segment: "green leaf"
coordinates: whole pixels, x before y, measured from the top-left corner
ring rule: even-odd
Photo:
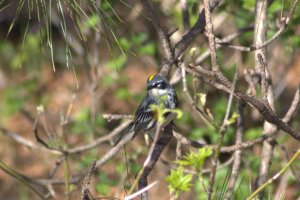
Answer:
[[[239,115],[238,116],[237,112],[234,112],[231,117],[227,122],[227,125],[230,125],[234,123],[238,117]]]
[[[212,147],[202,147],[204,148],[200,148],[197,153],[190,151],[189,154],[184,157],[184,159],[176,161],[179,165],[185,165],[193,167],[197,172],[200,172],[206,159],[213,153]]]
[[[183,172],[183,168],[184,167],[180,166],[175,170],[171,170],[171,171],[170,175],[165,178],[167,179],[165,179],[168,184],[169,191],[172,193],[176,193],[174,194],[178,197],[181,192],[185,191],[189,191],[192,185],[191,183],[192,179],[192,174],[187,174],[186,176]]]
[[[202,107],[204,107],[206,103],[206,94],[204,93],[198,93],[195,95],[199,97],[199,101]]]

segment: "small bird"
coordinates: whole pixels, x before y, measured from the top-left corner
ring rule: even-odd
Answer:
[[[115,143],[115,145],[118,144],[125,134],[127,134],[133,131],[134,133],[132,139],[138,134],[142,132],[149,132],[153,128],[154,128],[157,122],[157,118],[156,120],[154,111],[150,107],[150,105],[158,105],[162,102],[164,109],[174,109],[178,106],[178,101],[177,96],[175,91],[164,76],[158,74],[148,77],[147,82],[147,94],[142,101],[136,110],[134,120],[124,132],[120,136]],[[167,126],[170,122],[171,124],[174,116],[170,113],[166,113],[164,117],[165,117],[164,124],[163,122],[163,127]]]

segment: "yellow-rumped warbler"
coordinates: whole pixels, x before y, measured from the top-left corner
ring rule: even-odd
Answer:
[[[154,111],[150,107],[150,105],[157,105],[162,101],[164,109],[176,109],[178,102],[177,96],[175,91],[164,76],[160,75],[153,75],[148,78],[147,83],[147,94],[142,101],[138,107],[135,113],[135,117],[133,122],[129,126],[127,130],[122,133],[115,143],[115,146],[121,140],[124,135],[130,132],[134,132],[132,139],[138,134],[142,132],[147,132],[154,128],[157,122],[157,118],[156,120]],[[167,113],[165,117],[166,119],[164,123],[164,126],[172,122],[172,114]]]

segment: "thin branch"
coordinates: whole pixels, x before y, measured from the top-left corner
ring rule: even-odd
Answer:
[[[214,150],[214,157],[212,163],[212,170],[210,175],[209,184],[208,195],[207,199],[211,200],[212,196],[215,179],[216,172],[217,166],[217,162],[219,158],[221,147],[222,146],[226,130],[228,125],[228,121],[232,104],[234,95],[235,87],[237,80],[238,72],[238,68],[236,68],[236,70],[234,80],[232,86],[230,90],[231,90],[229,98],[225,115],[222,125],[219,130],[219,136],[218,140],[217,145]]]
[[[154,150],[156,142],[157,142],[159,135],[159,134],[161,130],[161,124],[158,123],[157,127],[156,125],[156,129],[154,139],[151,145],[150,149],[142,167],[139,172],[134,182],[131,186],[130,191],[129,189],[129,194],[131,194],[138,183],[140,179],[144,172],[144,170],[149,163],[151,158],[151,156]],[[147,193],[142,193],[141,196],[142,199],[147,199]],[[139,190],[141,190],[145,187],[148,185],[145,185],[142,187],[141,188],[139,184]]]
[[[261,78],[261,88],[264,105],[265,104],[266,108],[275,113],[274,103],[275,105],[274,95],[271,76],[269,73],[267,66],[268,59],[267,58],[267,50],[265,47],[255,51],[255,70],[260,74]],[[256,0],[255,20],[255,24],[254,45],[260,45],[264,43],[266,39],[267,35],[267,10],[268,4],[267,0]],[[256,181],[255,188],[260,187],[267,179],[269,173],[269,169],[271,162],[275,141],[274,137],[269,140],[265,140],[263,143],[260,163],[258,171],[258,175]],[[262,134],[265,135],[276,132],[275,133],[276,136],[277,132],[276,126],[266,121],[264,121],[263,131]],[[262,199],[264,193],[259,193],[259,199]]]
[[[249,31],[253,29],[253,25],[251,25],[247,27],[239,30],[237,32],[230,34],[227,36],[221,39],[215,37],[216,39],[216,49],[222,48],[223,46],[217,43],[220,43],[218,42],[227,43],[240,36],[244,33]],[[206,51],[196,58],[195,63],[197,65],[201,64],[204,60],[210,56],[210,50],[208,50]]]
[[[138,196],[143,193],[144,193],[149,190],[153,187],[158,184],[158,181],[154,181],[154,182],[150,184],[146,187],[128,196],[126,196],[124,200],[130,200]]]
[[[29,140],[18,134],[8,130],[2,127],[0,127],[0,132],[4,135],[10,138],[16,142],[25,146],[26,147],[28,147],[30,149],[36,149],[45,152],[58,155],[62,155],[63,154],[59,151],[46,148],[44,146],[36,144]]]
[[[184,29],[186,30],[190,28],[190,23],[189,8],[188,1],[186,0],[180,0],[180,3],[182,15],[182,20]]]
[[[295,114],[299,104],[300,97],[300,93],[299,86],[296,91],[292,102],[289,108],[289,109],[283,119],[284,122],[289,122],[293,116]]]
[[[226,43],[217,43],[225,47],[231,48],[236,50],[239,51],[245,51],[245,52],[258,50],[266,47],[279,37],[284,31],[287,27],[291,20],[296,8],[298,3],[299,3],[299,0],[294,0],[293,3],[293,4],[287,16],[287,17],[281,19],[281,24],[279,30],[269,39],[265,41],[261,44],[254,46],[247,47],[243,46],[238,46]]]
[[[150,159],[146,166],[144,168],[143,173],[140,178],[138,184],[138,188],[141,189],[147,186],[148,185],[147,180],[147,178],[150,173],[154,167],[162,152],[171,139],[172,137],[173,124],[171,123],[164,127],[163,131],[160,135],[159,139],[158,140],[155,144],[153,152],[151,155]],[[142,199],[146,199],[147,198],[145,194],[144,196],[143,194]]]
[[[298,171],[292,164],[290,167],[291,174],[295,177],[294,178],[298,184],[299,182],[300,184],[300,175],[297,173],[299,173],[299,169]],[[280,147],[280,148],[284,153],[285,157],[288,163],[289,159],[290,160],[287,148],[283,145],[279,145],[276,147]]]
[[[0,169],[4,170],[3,171],[16,179],[31,190],[31,191],[42,199],[46,200],[47,198],[36,189],[32,186],[30,184],[26,178],[27,177],[25,177],[21,174],[12,169],[11,168],[1,161],[0,162]]]
[[[300,149],[297,150],[297,151],[292,157],[286,165],[276,174],[261,186],[254,191],[247,199],[248,200],[254,199],[256,196],[257,195],[262,191],[269,185],[273,183],[273,182],[277,180],[277,178],[283,174],[292,164],[297,158],[300,154]]]
[[[132,121],[128,120],[121,124],[117,127],[110,133],[102,137],[96,139],[90,143],[85,145],[80,146],[65,150],[66,153],[71,154],[81,153],[92,149],[96,147],[105,142],[110,141],[117,135],[123,131],[131,122]]]
[[[205,29],[206,29],[208,36],[210,52],[211,56],[212,70],[215,71],[219,71],[219,67],[217,61],[216,47],[215,38],[213,31],[213,26],[211,18],[211,13],[209,3],[210,0],[204,0],[205,19],[206,23]]]
[[[117,114],[103,114],[103,116],[102,114],[103,118],[108,120],[108,122],[109,122],[113,120],[127,119],[131,120],[133,119],[133,115]]]
[[[230,177],[228,183],[227,187],[227,191],[225,195],[225,200],[229,200],[232,198],[233,190],[235,186],[238,176],[240,168],[242,152],[241,150],[237,150],[234,154],[234,159]],[[245,103],[239,100],[237,108],[238,112],[237,124],[236,139],[236,143],[237,145],[242,143],[242,141],[244,130],[244,109]]]
[[[155,29],[157,33],[161,44],[160,45],[162,49],[164,54],[164,58],[166,59],[162,66],[161,71],[160,73],[165,76],[167,76],[168,75],[172,65],[175,62],[172,49],[170,44],[168,36],[161,26],[160,21],[155,12],[155,11],[152,6],[148,0],[141,0],[142,4],[143,4],[144,8],[148,14]]]
[[[271,111],[266,107],[264,103],[263,103],[255,97],[244,94],[238,90],[234,91],[234,96],[242,100],[248,104],[256,108],[263,116],[266,121],[275,125],[280,129],[284,131],[290,135],[295,139],[299,141],[300,141],[300,134],[281,119],[272,111]],[[212,80],[204,79],[205,83],[220,90],[230,94],[231,90],[226,86],[228,83],[225,77],[220,78],[221,77],[216,76],[215,75],[215,79],[221,83],[223,84],[220,84]],[[197,76],[202,77],[201,72],[199,69],[200,66],[197,66],[197,68],[186,68],[187,72],[191,73],[198,72]],[[202,68],[201,70],[203,71],[207,71],[207,73],[211,73],[210,72]],[[222,74],[219,74],[219,76],[222,76]],[[225,78],[225,83],[224,81],[224,78]]]
[[[55,163],[55,164],[54,168],[50,171],[48,178],[50,179],[53,178],[56,172],[63,161],[64,161],[65,157],[63,156],[61,156]]]
[[[89,187],[92,174],[94,172],[96,163],[96,160],[94,160],[90,169],[86,177],[85,178],[82,188],[82,193],[81,200],[89,200]]]
[[[197,36],[199,34],[203,32],[206,24],[205,19],[205,12],[203,9],[199,14],[197,21],[193,27],[184,35],[180,41],[175,44],[174,49],[174,58],[177,59],[186,49]],[[209,3],[210,11],[213,11],[215,7],[216,8],[220,1],[221,0],[210,0]]]

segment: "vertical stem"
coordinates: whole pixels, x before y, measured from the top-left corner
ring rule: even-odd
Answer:
[[[70,191],[69,176],[69,166],[68,159],[68,155],[65,155],[64,164],[64,173],[65,185],[65,189],[67,197],[67,200],[70,200]]]
[[[235,89],[236,82],[237,80],[238,68],[236,68],[235,76],[233,82],[232,86],[230,90],[231,90],[229,98],[225,115],[222,125],[219,130],[219,137],[217,143],[217,145],[214,150],[214,157],[212,160],[212,167],[209,180],[209,184],[208,195],[207,199],[209,200],[212,198],[213,190],[217,168],[217,163],[219,158],[221,147],[222,146],[225,134],[228,124],[228,120],[232,104],[233,100],[233,96]]]
[[[235,184],[237,180],[240,168],[242,152],[242,150],[238,150],[234,152],[234,160],[232,168],[230,177],[228,182],[227,191],[225,195],[225,200],[229,200],[232,199],[232,196]],[[243,109],[244,111],[245,102],[239,100],[237,109],[238,111],[237,125],[236,138],[236,145],[241,144],[242,142],[243,135],[244,131],[244,116]]]
[[[204,0],[204,4],[205,16],[206,24],[205,28],[207,32],[208,36],[210,52],[211,52],[211,56],[212,70],[215,71],[219,71],[219,67],[217,61],[216,49],[215,38],[213,31],[213,25],[211,19],[211,13],[209,3],[210,0]]]
[[[262,48],[262,49],[255,51],[255,69],[261,76],[262,83],[261,84],[261,88],[263,95],[264,102],[266,106],[274,111],[274,94],[273,89],[271,83],[271,77],[268,71],[267,66],[267,53],[266,48]],[[254,45],[260,45],[264,43],[266,39],[267,33],[267,10],[268,4],[267,0],[257,0],[256,3],[255,24],[254,39]],[[268,177],[269,167],[271,162],[273,151],[274,146],[272,141],[267,140],[263,142],[261,160],[257,178],[255,188],[258,188],[265,183]],[[266,121],[264,122],[263,135],[268,134],[274,131],[276,128],[275,126]],[[263,192],[259,192],[259,199],[263,199]]]

